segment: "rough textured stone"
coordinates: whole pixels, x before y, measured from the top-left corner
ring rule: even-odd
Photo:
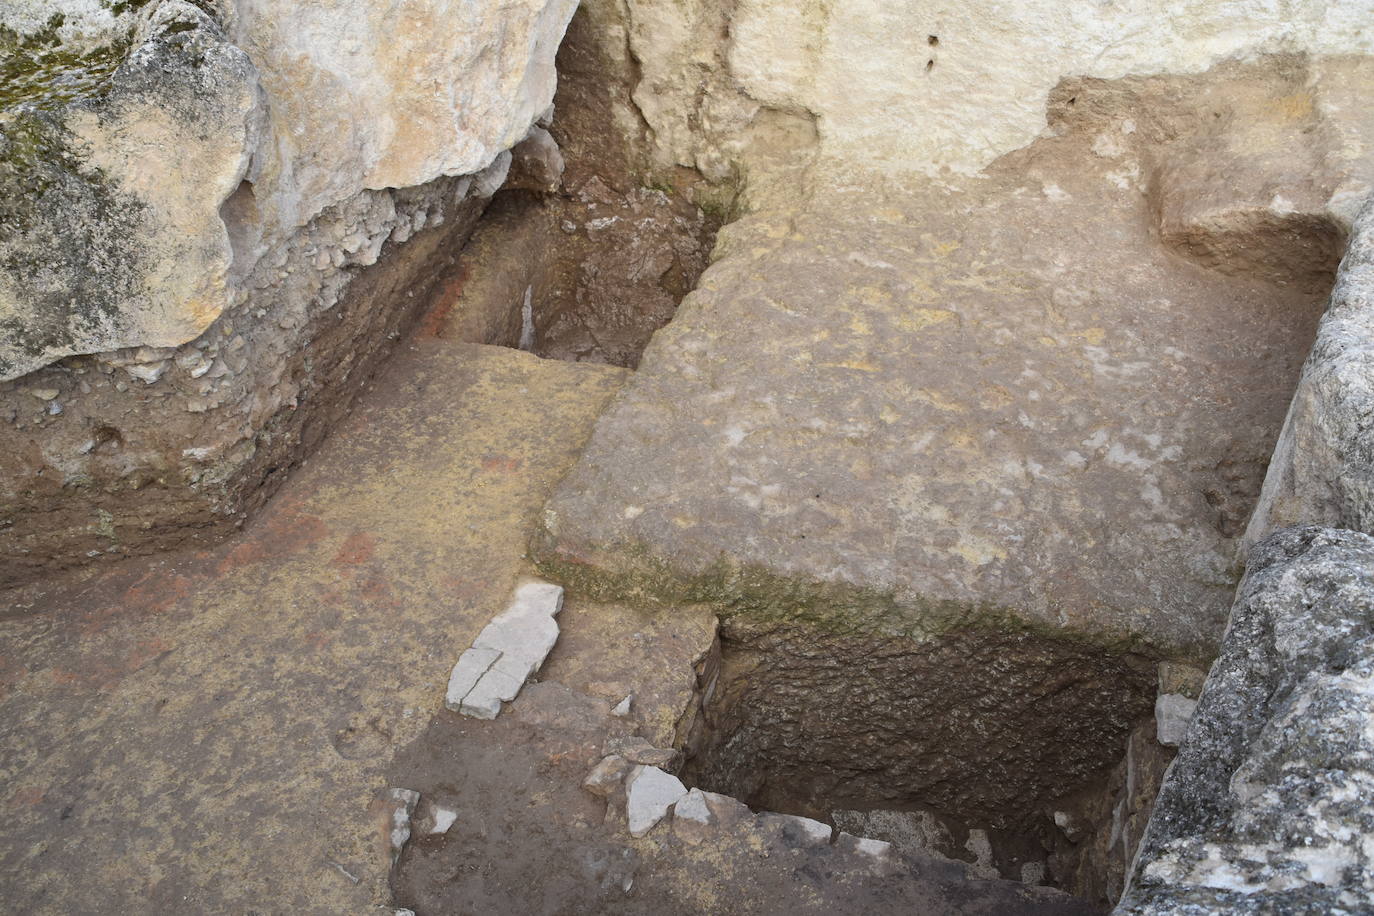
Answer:
[[[391,863],[395,864],[412,834],[412,820],[416,807],[420,800],[420,793],[414,790],[402,788],[389,788],[381,795],[377,806],[381,816]]]
[[[829,844],[833,830],[829,825],[814,819],[796,815],[771,813],[766,813],[758,816],[758,829],[766,835],[775,835],[787,848],[802,848]]]
[[[646,739],[636,736],[610,740],[604,749],[609,753],[618,754],[633,763],[656,767],[675,772],[681,763],[682,755],[677,749],[669,747],[655,747]]]
[[[1281,530],[1255,547],[1234,607],[1223,647],[1204,688],[1188,736],[1162,787],[1134,872],[1133,888],[1117,912],[1122,914],[1358,912],[1374,897],[1374,859],[1367,838],[1374,834],[1374,811],[1368,803],[1374,784],[1374,538],[1356,532],[1304,527]]]
[[[319,214],[370,189],[418,186],[441,176],[479,173],[520,140],[553,99],[553,56],[574,5],[570,0],[524,0],[494,8],[437,1],[409,5],[400,17],[348,0],[311,4],[224,3],[212,17],[182,0],[160,0],[143,13],[84,17],[90,28],[67,39],[89,45],[98,27],[114,73],[77,96],[41,84],[7,91],[0,103],[16,111],[5,125],[7,201],[23,218],[7,220],[0,274],[0,379],[15,377],[65,355],[140,345],[171,346],[188,342],[230,305],[254,263]],[[47,41],[22,7],[0,18],[0,25],[20,26],[18,56],[28,35]],[[80,0],[63,0],[50,10],[57,21],[91,8]],[[252,213],[223,204],[247,181]],[[389,52],[403,40],[405,54]]]
[[[6,595],[0,636],[0,770],[6,774],[5,798],[32,799],[9,807],[0,840],[0,859],[26,863],[0,872],[3,907],[26,913],[251,912],[362,914],[389,902],[385,837],[366,807],[372,792],[382,786],[408,786],[464,814],[442,843],[466,842],[487,824],[455,793],[452,754],[441,786],[386,772],[393,755],[421,736],[431,716],[483,730],[501,726],[443,712],[441,689],[454,661],[452,648],[476,637],[528,569],[520,558],[540,507],[582,446],[596,416],[623,380],[622,370],[543,360],[511,350],[420,338],[404,349],[360,405],[241,537],[215,548],[48,580]],[[441,842],[416,835],[402,859]],[[151,885],[145,865],[155,860],[167,870]]]
[[[0,350],[0,380],[12,379],[64,356],[140,345],[173,346],[198,336],[229,302],[228,273],[233,252],[218,209],[245,176],[262,117],[255,67],[212,18],[190,3],[166,0],[139,22],[111,28],[106,51],[118,64],[106,79],[69,100],[54,86],[0,88]],[[6,58],[26,52],[0,48]],[[64,87],[68,83],[50,72],[49,79]]]
[[[594,794],[603,797],[608,797],[620,787],[633,766],[624,758],[615,754],[609,754],[596,765],[583,782],[583,787]]]
[[[351,404],[359,387],[419,312],[491,192],[504,180],[513,146],[548,107],[554,90],[553,54],[574,5],[570,0],[523,0],[494,7],[427,0],[394,15],[351,0],[308,4],[57,1],[0,7],[0,60],[7,78],[0,97],[0,318],[0,378],[36,371],[0,388],[0,469],[9,488],[0,501],[0,536],[15,568],[0,568],[0,584],[29,577],[35,569],[210,540],[251,513]],[[58,389],[59,395],[41,416],[25,408],[25,388]]]
[[[512,160],[505,184],[506,188],[526,190],[541,193],[557,192],[561,186],[565,162],[557,143],[549,132],[542,127],[534,126],[528,136],[511,150]]]
[[[641,837],[662,820],[672,806],[687,793],[687,789],[678,778],[656,767],[650,766],[636,766],[626,781],[626,811],[629,830],[632,836]]]
[[[1001,155],[1029,144],[1045,127],[1044,100],[1054,86],[1072,74],[1110,80],[1131,73],[1198,73],[1226,59],[1276,51],[1331,55],[1370,52],[1371,38],[1361,24],[1368,11],[1361,3],[1337,4],[1306,0],[1281,7],[1259,0],[1227,4],[1191,3],[1164,16],[1153,2],[1070,7],[1047,0],[1009,4],[988,0],[953,7],[887,4],[873,0],[779,4],[764,0],[677,2],[666,0],[601,1],[605,19],[615,24],[642,71],[632,95],[638,112],[650,126],[655,155],[663,162],[697,167],[707,174],[726,175],[753,132],[766,132],[782,114],[800,113],[815,120],[824,157],[847,166],[864,162],[888,171],[977,171]]]
[[[1369,203],[1357,221],[1314,343],[1296,390],[1253,517],[1245,536],[1251,545],[1278,528],[1299,524],[1325,525],[1374,533],[1374,204]]]
[[[1191,717],[1196,707],[1196,701],[1180,694],[1160,694],[1156,700],[1155,710],[1157,738],[1160,743],[1166,746],[1177,747],[1183,740]]]
[[[1084,84],[1056,99],[1055,132],[968,186],[819,186],[793,205],[748,216],[723,230],[713,266],[651,346],[627,391],[602,420],[584,458],[550,503],[538,551],[547,567],[582,586],[629,597],[726,602],[731,614],[829,616],[842,625],[927,636],[974,623],[999,627],[1002,621],[1107,645],[1143,647],[1165,657],[1205,659],[1214,648],[1236,578],[1235,550],[1320,309],[1320,294],[1201,269],[1178,259],[1150,228],[1156,214],[1136,181],[1193,121],[1196,98],[1252,78],[1281,93],[1288,83],[1267,77],[1272,62],[1189,79]],[[1269,135],[1303,143],[1298,127]]]

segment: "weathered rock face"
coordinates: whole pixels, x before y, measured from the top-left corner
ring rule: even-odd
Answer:
[[[1308,358],[1265,481],[1261,497],[1247,532],[1247,541],[1254,543],[1279,527],[1297,524],[1320,524],[1374,533],[1374,204],[1370,204],[1358,220],[1312,350]]]
[[[650,0],[627,0],[618,19],[627,48],[643,68],[633,99],[651,129],[659,160],[695,167],[724,178],[755,130],[779,115],[815,119],[822,153],[843,172],[856,166],[888,172],[976,172],[1006,152],[1026,146],[1046,127],[1044,99],[1058,82],[1069,76],[1115,79],[1132,73],[1197,73],[1229,58],[1276,52],[1333,55],[1371,52],[1374,38],[1364,26],[1370,10],[1365,3],[1337,4],[1308,0],[1280,5],[1261,1],[1224,4],[1193,2],[1166,10],[1151,0],[1106,5],[1068,6],[1047,0],[1011,4],[994,0],[954,5],[930,3],[896,5],[868,0],[794,3]]]
[[[1278,101],[1289,91],[1271,61],[1197,78],[1082,82],[1057,93],[1051,115],[1056,132],[970,183],[818,187],[793,207],[766,209],[722,229],[716,262],[651,345],[635,378],[601,422],[584,458],[550,503],[542,555],[560,574],[619,593],[723,602],[731,615],[833,619],[843,626],[924,636],[972,625],[1018,626],[1166,656],[1207,658],[1214,649],[1236,581],[1235,550],[1321,307],[1321,295],[1302,282],[1278,283],[1193,265],[1160,241],[1157,193],[1189,194],[1160,175],[1156,164],[1174,160],[1212,85],[1266,85]],[[1293,127],[1283,143],[1302,144],[1301,128]]]
[[[227,277],[232,251],[218,208],[243,179],[258,134],[259,102],[256,71],[245,53],[227,41],[218,24],[193,5],[172,0],[160,4],[126,36],[111,33],[105,54],[118,55],[121,41],[133,47],[102,86],[90,87],[69,102],[61,74],[5,91],[0,119],[0,325],[0,379],[10,379],[68,355],[142,345],[173,346],[195,337],[224,309],[228,298]],[[13,66],[50,67],[42,53],[59,54],[60,37],[53,30],[11,50]]]
[[[1374,896],[1374,862],[1368,840],[1374,833],[1374,701],[1374,538],[1355,532],[1308,527],[1280,530],[1250,553],[1250,568],[1238,594],[1222,650],[1205,685],[1185,741],[1166,778],[1145,837],[1130,892],[1117,912],[1123,914],[1362,912]]]
[[[414,4],[399,18],[357,3],[294,4],[72,3],[7,6],[0,14],[0,47],[8,82],[0,106],[0,379],[0,420],[0,533],[6,558],[0,584],[50,563],[166,547],[244,516],[347,406],[352,393],[419,310],[510,166],[508,152],[549,106],[554,90],[553,55],[573,6],[570,0],[529,0],[499,7],[441,2]]]
[[[66,355],[142,345],[171,347],[191,340],[230,304],[234,291],[224,281],[232,256],[240,278],[270,249],[325,210],[370,189],[414,187],[445,175],[475,174],[520,140],[553,99],[553,56],[574,5],[568,0],[530,0],[498,7],[440,2],[411,4],[402,16],[345,0],[322,4],[221,4],[217,20],[182,0],[108,6],[143,11],[103,15],[75,1],[55,7],[43,30],[33,31],[32,12],[23,7],[5,17],[12,68],[36,74],[5,95],[5,199],[16,211],[6,216],[0,279],[0,379],[15,377]],[[100,66],[116,65],[107,78],[73,91],[61,61],[76,52],[63,43],[66,14],[85,12],[85,31],[65,35],[73,43],[98,44]],[[218,209],[244,180],[251,183],[252,213],[231,207],[227,232]]]

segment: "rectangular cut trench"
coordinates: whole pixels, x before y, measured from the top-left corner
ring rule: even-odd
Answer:
[[[1053,885],[1105,906],[1115,901],[1172,750],[1154,742],[1153,711],[1158,683],[1156,664],[1139,655],[1111,653],[1027,633],[962,632],[926,640],[830,632],[796,624],[755,626],[728,619],[722,626],[722,651],[703,679],[703,702],[684,741],[688,759],[682,776],[688,784],[742,799],[755,809],[805,815],[851,832],[892,842],[905,853],[946,857],[967,863],[974,874]]]

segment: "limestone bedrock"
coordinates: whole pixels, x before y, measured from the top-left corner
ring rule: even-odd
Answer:
[[[200,7],[178,0],[123,4],[107,0],[6,4],[0,11],[0,55],[16,78],[0,91],[0,181],[7,219],[0,221],[0,380],[16,377],[65,356],[139,346],[173,347],[193,339],[233,302],[237,286],[258,261],[321,213],[370,190],[419,186],[440,177],[479,173],[521,139],[552,101],[555,86],[554,55],[576,0],[517,0],[497,5],[431,0],[395,8],[347,0],[303,4],[228,0]],[[220,209],[246,181],[251,204]]]
[[[1358,219],[1332,295],[1296,391],[1255,512],[1245,536],[1251,545],[1279,528],[1299,524],[1318,524],[1374,533],[1374,202],[1370,203]]]
[[[1366,913],[1374,896],[1374,811],[1368,803],[1374,784],[1374,538],[1355,532],[1315,527],[1282,529],[1251,551],[1250,566],[1233,607],[1223,649],[1204,686],[1188,735],[1165,779],[1136,864],[1132,889],[1115,912],[1136,916],[1203,913]]]
[[[1188,99],[1207,98],[1213,81],[1260,81],[1280,100],[1292,82],[1267,63],[1186,80],[1086,81],[1064,89],[1052,114],[1056,132],[963,185],[885,182],[873,173],[852,184],[825,183],[722,229],[713,266],[645,353],[641,368],[599,424],[586,453],[549,503],[536,549],[546,571],[561,581],[610,595],[717,602],[726,612],[830,622],[839,627],[929,636],[962,625],[1026,628],[1169,656],[1207,658],[1215,649],[1237,577],[1236,548],[1321,309],[1322,295],[1304,282],[1278,282],[1196,266],[1160,240],[1155,201],[1183,177],[1159,167],[1176,155],[1204,155],[1181,125],[1199,123]],[[1297,125],[1267,135],[1276,144],[1303,142]],[[1245,117],[1265,117],[1263,105],[1242,109]]]
[[[1128,74],[1199,73],[1229,58],[1246,58],[1265,53],[1366,54],[1374,49],[1374,33],[1366,26],[1374,9],[1367,0],[1331,4],[1323,0],[1161,3],[1151,0],[1104,4],[1061,4],[1053,0],[887,3],[877,0],[822,2],[629,0],[602,14],[621,25],[627,46],[643,69],[633,100],[653,132],[654,151],[661,159],[725,175],[746,134],[774,112],[802,113],[815,119],[823,155],[844,167],[860,163],[888,173],[976,173],[1003,154],[1030,144],[1046,126],[1044,104],[1049,91],[1067,76],[1116,79]]]

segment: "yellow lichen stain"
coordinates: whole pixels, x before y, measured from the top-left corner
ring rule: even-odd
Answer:
[[[922,241],[928,246],[931,253],[938,257],[946,257],[962,247],[962,243],[957,240],[937,240],[936,237],[928,233],[923,233],[921,237]]]
[[[1276,114],[1290,121],[1298,121],[1310,118],[1314,111],[1314,101],[1312,95],[1307,92],[1298,92],[1274,100],[1270,109]]]
[[[901,418],[901,414],[889,405],[885,405],[880,409],[879,416],[880,421],[886,424],[890,425]]]
[[[883,305],[891,302],[892,298],[891,293],[882,288],[870,285],[863,287],[856,291],[856,297],[860,303],[871,306]]]
[[[981,566],[987,565],[993,562],[1007,559],[1007,552],[992,541],[975,535],[965,534],[960,539],[959,543],[953,548],[953,552],[972,565]]]
[[[848,369],[867,372],[875,372],[879,370],[879,366],[869,361],[855,361],[830,362],[818,364],[823,368],[837,368]]]
[[[900,330],[911,333],[918,332],[928,327],[958,318],[956,313],[946,309],[918,308],[897,316],[894,322]]]
[[[979,405],[987,409],[999,409],[1007,406],[1013,402],[1014,398],[1008,389],[999,385],[995,385],[983,390]]]
[[[1036,339],[1041,345],[1048,347],[1054,347],[1058,345],[1058,341],[1051,337],[1043,335]]]
[[[693,527],[696,523],[695,519],[689,516],[676,515],[671,518],[674,525],[681,529],[685,529]]]
[[[946,439],[950,448],[968,451],[980,451],[977,441],[972,435],[964,431],[952,431],[947,434]]]
[[[1074,337],[1083,341],[1091,346],[1099,346],[1104,342],[1106,335],[1105,329],[1098,327],[1094,327],[1073,333]]]
[[[852,315],[849,323],[849,327],[852,333],[858,336],[866,336],[871,334],[871,328],[867,321],[862,317],[858,315]]]
[[[916,390],[914,397],[919,400],[943,411],[960,413],[967,412],[967,407],[949,398],[937,390],[926,388]]]

